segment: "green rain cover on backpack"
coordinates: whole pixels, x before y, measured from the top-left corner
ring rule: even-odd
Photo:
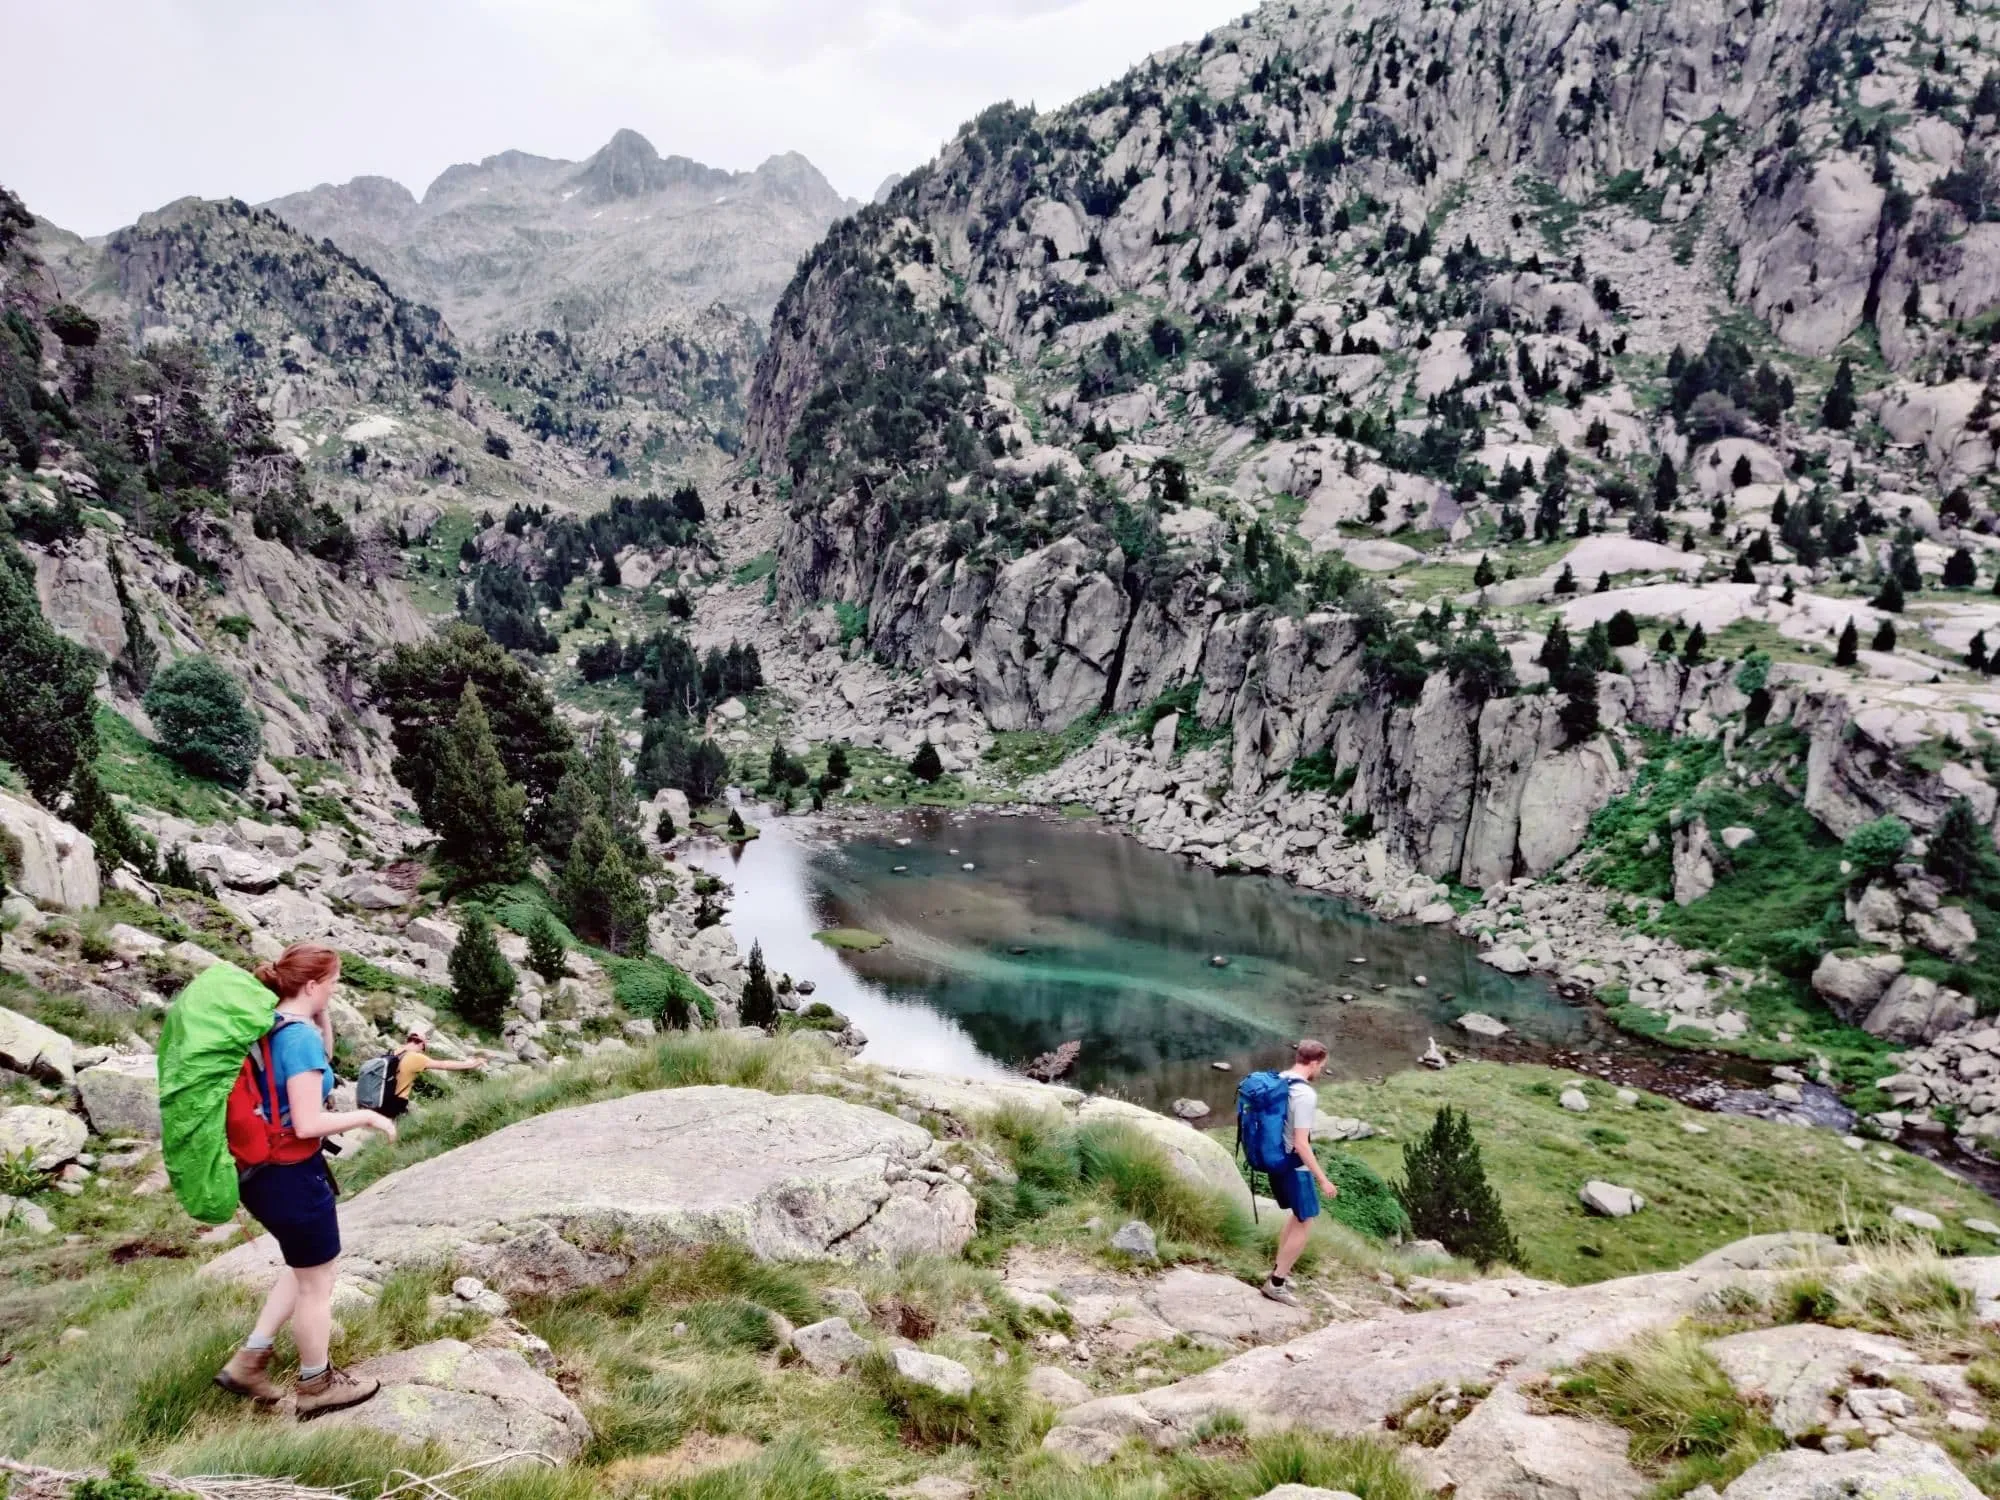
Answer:
[[[193,1217],[209,1224],[223,1224],[235,1214],[239,1200],[236,1168],[226,1138],[226,1104],[251,1047],[272,1027],[277,998],[264,984],[234,965],[221,961],[196,976],[178,995],[165,1017],[156,1059],[160,1101],[164,1163],[178,1200]]]

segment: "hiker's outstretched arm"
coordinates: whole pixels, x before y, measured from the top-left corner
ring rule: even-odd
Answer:
[[[292,1131],[296,1136],[306,1139],[320,1138],[364,1127],[377,1130],[391,1140],[397,1138],[394,1123],[376,1111],[362,1110],[332,1112],[325,1110],[322,1098],[322,1075],[317,1069],[292,1075],[286,1082],[287,1101],[290,1110]]]

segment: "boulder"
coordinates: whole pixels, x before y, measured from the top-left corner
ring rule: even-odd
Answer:
[[[1971,957],[1978,942],[1978,932],[1970,916],[1960,907],[1941,907],[1936,912],[1912,911],[1906,919],[1905,931],[1916,945],[1938,956],[1954,962],[1961,962]]]
[[[1497,1019],[1481,1012],[1471,1012],[1457,1018],[1454,1024],[1471,1035],[1488,1039],[1497,1039],[1510,1033],[1511,1028]]]
[[[200,873],[211,875],[222,885],[234,890],[255,893],[268,892],[278,885],[285,867],[274,859],[226,845],[194,842],[186,846],[186,857],[190,868]]]
[[[66,1111],[39,1105],[22,1105],[0,1109],[0,1158],[25,1157],[33,1171],[49,1172],[74,1159],[84,1148],[88,1135],[84,1120]]]
[[[1756,1330],[1711,1341],[1706,1347],[1741,1395],[1768,1404],[1773,1425],[1792,1439],[1827,1426],[1837,1417],[1836,1397],[1853,1383],[1857,1372],[1872,1378],[1896,1366],[1915,1366],[1918,1356],[1898,1341],[1852,1330],[1805,1323]]]
[[[1481,961],[1503,973],[1513,975],[1525,974],[1531,966],[1527,956],[1517,945],[1507,944],[1488,949],[1478,955]]]
[[[965,1397],[971,1394],[973,1387],[972,1374],[966,1366],[955,1360],[910,1347],[898,1347],[889,1352],[889,1363],[896,1375],[902,1379],[949,1397]]]
[[[791,1339],[792,1346],[811,1369],[824,1376],[838,1375],[865,1358],[872,1348],[869,1342],[856,1334],[845,1316],[837,1316],[795,1330]]]
[[[1351,1492],[1331,1490],[1321,1487],[1292,1483],[1286,1483],[1268,1491],[1258,1500],[1359,1500]]]
[[[92,1132],[102,1137],[129,1136],[157,1139],[162,1135],[156,1059],[149,1054],[120,1054],[77,1072],[75,1083]]]
[[[1029,1372],[1025,1386],[1030,1395],[1060,1411],[1092,1399],[1092,1392],[1081,1380],[1065,1371],[1052,1366],[1038,1366]]]
[[[1590,1180],[1579,1191],[1579,1200],[1587,1210],[1600,1216],[1614,1218],[1628,1217],[1645,1207],[1645,1198],[1634,1190],[1599,1180]]]
[[[379,1279],[395,1267],[453,1257],[506,1294],[559,1291],[612,1278],[639,1261],[691,1243],[732,1241],[775,1261],[955,1254],[973,1234],[974,1202],[966,1188],[940,1174],[913,1170],[934,1148],[927,1131],[877,1110],[811,1093],[775,1096],[748,1089],[702,1086],[650,1092],[542,1114],[392,1174],[342,1204],[342,1233],[349,1270]],[[276,1246],[266,1235],[211,1262],[203,1274],[261,1282],[276,1269]]]
[[[1152,1229],[1142,1221],[1134,1220],[1124,1224],[1111,1236],[1110,1243],[1112,1248],[1142,1260],[1153,1260],[1158,1258],[1157,1240]]]
[[[0,828],[17,840],[21,848],[21,870],[13,885],[36,902],[77,910],[97,907],[102,892],[93,841],[80,830],[13,794],[0,790]]]
[[[1940,1446],[1902,1435],[1893,1434],[1879,1439],[1872,1448],[1829,1454],[1794,1448],[1765,1457],[1726,1488],[1722,1500],[1818,1500],[1824,1496],[1845,1500],[1980,1500],[1981,1492],[1963,1476]]]
[[[1567,1111],[1578,1113],[1588,1112],[1590,1108],[1588,1096],[1579,1088],[1571,1087],[1561,1091],[1558,1101],[1561,1108]]]
[[[562,1463],[578,1458],[591,1438],[590,1427],[573,1401],[514,1349],[476,1348],[454,1339],[445,1339],[363,1362],[352,1373],[380,1379],[383,1389],[370,1401],[316,1418],[316,1425],[363,1429],[403,1443],[437,1443],[468,1460],[489,1460],[511,1452],[544,1453]]]
[[[1172,1103],[1172,1113],[1177,1118],[1191,1122],[1206,1118],[1212,1113],[1211,1107],[1204,1101],[1192,1098],[1179,1098]]]
[[[73,1045],[68,1037],[11,1010],[0,1008],[0,1067],[61,1085],[70,1082],[74,1074]]]
[[[1976,1002],[1960,992],[1942,987],[1929,979],[1903,974],[1896,978],[1861,1022],[1862,1029],[1888,1040],[1907,1043],[1925,1043],[1976,1019]]]
[[[1095,1097],[1087,1099],[1076,1112],[1079,1124],[1106,1122],[1128,1125],[1163,1149],[1170,1165],[1179,1176],[1213,1190],[1237,1203],[1246,1213],[1250,1208],[1250,1193],[1229,1148],[1216,1139],[1152,1111],[1121,1100]]]
[[[1868,1014],[1903,970],[1904,960],[1897,954],[1866,955],[1848,958],[1829,952],[1822,957],[1811,977],[1812,987],[1841,1017],[1855,1023]]]
[[[1705,820],[1698,816],[1673,833],[1673,898],[1678,906],[1685,907],[1705,897],[1714,887],[1717,878],[1713,860],[1713,848]]]
[[[1495,1390],[1453,1429],[1431,1458],[1438,1489],[1449,1483],[1455,1500],[1636,1500],[1650,1488],[1626,1457],[1631,1435],[1606,1423],[1534,1413],[1518,1389],[1510,1385]]]
[[[1939,1217],[1927,1211],[1903,1205],[1895,1205],[1890,1212],[1893,1221],[1921,1231],[1938,1232],[1944,1227]]]

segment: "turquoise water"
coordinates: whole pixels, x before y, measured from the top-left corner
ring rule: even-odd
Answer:
[[[1475,1008],[1504,1020],[1529,1044],[1589,1046],[1607,1030],[1591,1013],[1563,1002],[1543,980],[1505,976],[1478,962],[1473,945],[1443,930],[1380,923],[1356,909],[1264,877],[1224,876],[1146,847],[1094,821],[1066,822],[1033,815],[915,813],[860,835],[766,814],[762,837],[738,851],[708,845],[695,858],[734,887],[730,924],[745,948],[760,940],[772,970],[815,981],[816,995],[849,1015],[869,1037],[868,1060],[984,1075],[1016,1067],[1073,1039],[1083,1044],[1070,1083],[1158,1105],[1195,1096],[1224,1111],[1242,1071],[1288,1060],[1291,1041],[1311,1035],[1328,1043],[1333,1077],[1373,1077],[1412,1066],[1430,1038],[1459,1051],[1523,1056],[1515,1041],[1484,1049],[1449,1023]],[[870,954],[834,952],[812,938],[826,927],[864,927],[891,940]]]

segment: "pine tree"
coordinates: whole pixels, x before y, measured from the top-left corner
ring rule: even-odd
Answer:
[[[1482,554],[1475,570],[1473,581],[1476,588],[1483,589],[1493,584],[1498,577],[1488,554]]]
[[[776,995],[766,970],[760,942],[754,942],[748,961],[748,974],[741,993],[740,1015],[744,1025],[773,1029],[777,1022]]]
[[[449,958],[449,973],[452,983],[454,1008],[469,1024],[488,1032],[497,1032],[502,1025],[507,1005],[516,991],[516,974],[500,951],[487,917],[476,909],[466,913],[459,938]]]
[[[1519,1265],[1525,1260],[1508,1223],[1501,1200],[1486,1177],[1479,1147],[1465,1113],[1447,1105],[1439,1110],[1432,1126],[1419,1141],[1404,1146],[1405,1177],[1395,1190],[1409,1218],[1413,1236],[1437,1240],[1453,1254],[1471,1260],[1483,1267],[1499,1263]]]
[[[1943,583],[1946,588],[1957,589],[1973,588],[1977,582],[1977,568],[1971,553],[1962,547],[1955,550],[1948,559],[1943,574]]]
[[[1565,623],[1559,617],[1552,621],[1536,659],[1537,663],[1548,671],[1552,680],[1559,678],[1569,668],[1572,652],[1572,645]]]
[[[1951,803],[1931,833],[1925,858],[1925,869],[1939,878],[1956,894],[1965,895],[1995,874],[1995,856],[1992,835],[1978,818],[1968,801],[1961,797]]]
[[[1751,464],[1747,453],[1739,456],[1732,468],[1731,475],[1732,488],[1740,489],[1749,485],[1753,477]]]
[[[1684,665],[1691,667],[1701,664],[1707,641],[1705,629],[1698,621],[1689,632],[1681,651],[1681,659]]]
[[[571,930],[620,954],[645,945],[651,903],[604,819],[594,812],[584,820],[556,886],[555,897]]]
[[[1558,595],[1570,595],[1577,592],[1578,586],[1571,564],[1565,562],[1561,572],[1553,587],[1553,592]]]
[[[1615,648],[1635,646],[1639,639],[1639,629],[1636,619],[1628,609],[1620,609],[1611,618],[1607,626],[1607,633],[1610,645]]]
[[[1849,359],[1842,358],[1837,367],[1834,379],[1823,404],[1822,421],[1827,428],[1846,429],[1852,425],[1856,411],[1853,370]]]
[[[934,783],[943,775],[943,767],[936,748],[927,737],[922,742],[908,766],[909,773],[917,779],[926,783]]]
[[[1671,458],[1663,455],[1656,470],[1653,485],[1653,499],[1656,510],[1665,511],[1673,508],[1678,494],[1678,475]]]
[[[1756,577],[1747,553],[1738,553],[1732,573],[1732,582],[1738,584],[1755,584]]]
[[[1850,618],[1839,638],[1834,663],[1838,667],[1852,667],[1858,663],[1858,631],[1854,620]]]
[[[1877,595],[1870,602],[1873,607],[1892,613],[1901,613],[1905,606],[1905,595],[1903,586],[1897,577],[1892,573],[1885,577]]]
[[[546,911],[538,911],[526,933],[529,967],[546,981],[553,982],[567,974],[567,949],[556,923]]]
[[[1558,714],[1566,745],[1573,745],[1588,740],[1598,732],[1600,725],[1600,710],[1596,672],[1578,663],[1563,675],[1558,685],[1565,696]]]
[[[1603,593],[1610,591],[1611,585],[1611,580],[1608,571],[1601,571],[1594,592]]]
[[[828,751],[823,781],[828,788],[837,788],[846,782],[851,774],[848,752],[844,743],[835,742]]]
[[[1656,650],[1659,654],[1670,656],[1675,653],[1677,646],[1677,639],[1673,629],[1670,625],[1663,628],[1656,642]]]
[[[1967,665],[1973,672],[1985,674],[1988,662],[1988,652],[1983,630],[1976,633],[1969,644],[1967,656]]]
[[[748,832],[747,826],[738,808],[731,807],[726,824],[727,833],[731,838],[739,840],[747,838]]]
[[[442,857],[467,884],[504,883],[520,878],[526,863],[524,790],[508,779],[478,689],[469,680],[462,690],[456,720],[441,742],[431,778],[429,823],[438,836]]]
[[[1893,623],[1885,618],[1880,623],[1872,639],[1870,649],[1876,652],[1889,653],[1896,649],[1897,635]]]

